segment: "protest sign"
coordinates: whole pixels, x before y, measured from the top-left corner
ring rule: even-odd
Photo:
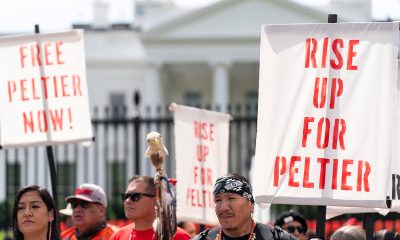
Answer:
[[[257,180],[253,183],[257,202],[292,204],[373,207],[386,207],[386,196],[394,145],[393,134],[397,84],[396,73],[397,69],[398,23],[340,23],[329,24],[266,25],[262,27],[260,61],[259,106],[255,164],[255,175]]]
[[[218,220],[214,212],[213,187],[216,179],[221,176],[227,173],[228,167],[228,153],[229,127],[230,115],[196,108],[173,104],[175,110],[174,117],[176,158],[177,196],[177,217],[179,220],[192,221],[205,224],[217,224]]]
[[[85,141],[89,141],[93,139],[90,115],[86,74],[83,35],[82,29],[67,32],[4,37],[0,38],[0,125],[1,137],[0,141],[3,148],[39,145],[50,145],[60,143],[65,143]]]

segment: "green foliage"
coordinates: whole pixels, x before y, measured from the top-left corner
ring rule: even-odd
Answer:
[[[107,211],[107,219],[125,219],[125,216],[123,204],[122,200],[119,199],[121,198],[114,198],[109,201]]]

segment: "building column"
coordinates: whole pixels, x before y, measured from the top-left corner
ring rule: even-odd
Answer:
[[[229,69],[232,64],[231,61],[225,60],[217,60],[219,61],[214,61],[210,63],[210,64],[213,69],[212,90],[212,101],[213,107],[218,106],[221,112],[227,113],[227,107],[229,103],[229,93],[230,89],[229,76]]]
[[[162,62],[148,62],[146,68],[146,77],[144,87],[144,92],[141,94],[143,98],[143,102],[142,106],[146,108],[150,107],[151,111],[150,113],[152,117],[153,116],[157,115],[156,112],[156,107],[160,105],[163,99],[162,93],[161,82],[161,76],[160,71],[162,66]],[[141,109],[144,110],[146,109]]]

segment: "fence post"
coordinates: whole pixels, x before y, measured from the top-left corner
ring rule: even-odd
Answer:
[[[134,93],[134,105],[136,113],[134,117],[134,133],[135,131],[134,140],[134,147],[135,145],[134,153],[135,171],[135,175],[139,175],[140,173],[140,163],[139,148],[140,150],[139,138],[140,132],[139,134],[140,126],[139,128],[140,120],[140,110],[139,112],[140,96],[139,91],[136,90]]]

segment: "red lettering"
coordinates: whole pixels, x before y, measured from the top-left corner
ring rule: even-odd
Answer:
[[[12,102],[13,101],[12,96],[14,92],[15,94],[16,90],[16,83],[13,81],[8,81],[7,86],[8,86],[8,90],[9,102]]]
[[[360,160],[356,163],[358,164],[357,168],[353,167],[355,161],[351,159],[345,159],[341,160],[337,159],[331,159],[320,157],[313,160],[311,157],[291,156],[289,164],[286,160],[287,158],[283,156],[276,156],[274,168],[274,177],[273,186],[277,187],[281,184],[285,183],[289,187],[297,188],[301,187],[311,189],[326,189],[327,176],[331,177],[331,185],[328,189],[337,190],[340,185],[340,190],[351,191],[359,191],[370,192],[369,182],[369,178],[371,171],[371,166],[368,162]],[[288,172],[288,177],[286,177],[281,179],[279,178]],[[318,181],[318,187],[315,185],[316,181]],[[357,175],[355,179],[351,177]],[[299,172],[302,168],[303,172]],[[342,175],[338,178],[338,174]],[[289,167],[286,167],[287,163]],[[339,168],[341,172],[339,174]]]
[[[328,146],[329,142],[329,141],[330,122],[328,118],[321,118],[318,123],[317,142],[317,147],[321,149],[324,149]],[[322,144],[321,143],[321,137],[323,130],[323,126],[325,126],[324,129],[325,129],[324,134],[324,140]]]
[[[370,192],[369,181],[369,176],[371,171],[371,167],[369,163],[369,162],[364,161],[366,162],[364,162],[365,169],[363,177],[364,191],[366,192]]]
[[[205,145],[199,144],[197,144],[196,149],[197,160],[200,162],[205,162],[207,161],[207,157],[209,154],[209,147]]]
[[[306,157],[305,160],[304,172],[303,185],[304,188],[312,188],[314,187],[314,183],[310,182],[309,179],[310,160],[310,157]]]
[[[357,191],[362,191],[362,185],[364,185],[364,190],[365,192],[369,192],[370,190],[369,186],[369,182],[368,178],[371,171],[371,167],[369,163],[368,162],[360,161],[359,159],[358,163],[357,182],[357,188],[356,186]],[[364,174],[362,170],[362,169],[363,169],[363,164],[365,168]]]
[[[274,170],[274,186],[278,186],[279,180],[279,175],[283,175],[286,171],[286,158],[282,156],[282,157],[277,156],[275,161]],[[280,163],[282,163],[282,167],[280,167]]]
[[[329,38],[324,38],[323,45],[322,60],[322,66],[320,67],[325,68],[326,68],[326,64],[327,54],[328,48]]]
[[[40,97],[38,94],[37,96],[35,82],[33,78],[31,82],[32,86],[32,93],[33,99],[40,99]]]
[[[74,96],[77,96],[79,93],[79,96],[83,96],[81,88],[81,84],[80,77],[79,75],[74,75],[76,74],[72,75],[72,79],[73,91]]]
[[[338,159],[334,159],[333,163],[333,167],[332,182],[332,188],[333,190],[337,189],[337,182],[338,166]]]
[[[53,126],[53,130],[56,131],[57,131],[57,127],[59,131],[63,129],[63,109],[58,110],[56,109],[52,110],[54,111],[49,111],[50,118]]]
[[[305,64],[305,68],[309,68],[310,66],[310,59],[312,62],[312,66],[313,68],[317,68],[316,60],[317,44],[318,43],[316,39],[314,38],[307,38],[306,41],[306,49]]]
[[[206,168],[195,166],[193,169],[194,183],[197,184],[213,186],[212,171],[212,169],[210,168]]]
[[[303,132],[302,142],[302,146],[304,149],[307,145],[307,138],[308,134],[312,133],[311,132],[311,130],[308,125],[310,122],[314,122],[314,117],[304,117]]]
[[[358,53],[354,52],[354,46],[359,44],[359,40],[355,40],[353,39],[354,40],[349,40],[348,56],[347,67],[348,70],[358,70],[358,66],[354,66],[353,63],[353,58],[357,56],[357,54]]]
[[[48,65],[53,65],[53,64],[49,59],[49,57],[51,53],[49,49],[50,46],[51,48],[51,43],[45,43],[44,46],[44,52],[45,64]]]
[[[194,207],[202,208],[205,207],[213,208],[214,207],[213,198],[212,192],[207,190],[201,190],[192,188],[188,188],[186,191],[186,205]]]
[[[48,97],[48,94],[47,81],[49,78],[50,77],[41,77],[41,78],[43,89],[45,99],[49,98]]]
[[[60,65],[65,63],[61,58],[60,56],[62,55],[61,46],[62,48],[63,42],[57,42],[55,43],[56,49],[56,56],[57,64],[59,64]]]
[[[332,148],[337,150],[337,144],[339,141],[340,147],[343,151],[345,149],[344,136],[344,135],[346,131],[346,123],[344,119],[335,119],[334,126],[334,127]]]
[[[325,76],[322,80],[322,85],[320,88],[320,77],[316,77],[315,82],[313,99],[313,103],[314,107],[318,108],[322,108],[325,106],[326,98],[326,93],[327,79]],[[319,95],[321,95],[320,98],[321,98],[319,102]],[[318,94],[319,93],[321,94]]]
[[[41,66],[40,53],[39,55],[40,51],[40,46],[37,44],[30,46],[31,53],[32,67],[34,67],[36,63],[39,66]]]
[[[70,96],[67,90],[68,90],[68,84],[66,80],[65,82],[65,78],[69,77],[66,75],[61,75],[61,79],[62,95],[63,97],[67,97]]]
[[[347,178],[351,176],[351,172],[349,171],[348,170],[348,165],[352,165],[354,161],[352,160],[344,159],[342,163],[342,173],[341,190],[352,190],[352,186],[348,185],[347,182]]]
[[[330,38],[325,37],[322,41],[322,47],[318,47],[318,40],[315,38],[306,38],[305,43],[305,61],[304,68],[318,68],[319,65],[322,68],[326,68],[327,66],[328,51],[332,50],[332,58],[329,59],[329,64],[332,69],[339,70],[345,66],[347,70],[356,70],[359,68],[354,64],[354,59],[357,55],[357,53],[354,49],[355,46],[359,44],[359,40],[352,39],[345,42],[344,40],[339,38],[331,40]],[[316,62],[319,60],[318,56],[320,56],[320,62]]]
[[[20,49],[20,58],[21,68],[24,68],[25,66],[25,60],[27,57],[25,50],[26,50],[26,46],[21,46]]]
[[[292,156],[291,159],[289,169],[289,179],[288,186],[295,187],[299,187],[299,182],[297,182],[294,180],[295,174],[299,173],[298,172],[298,168],[296,167],[295,166],[296,162],[299,162],[301,159],[301,157],[297,156]]]
[[[20,82],[21,95],[21,99],[22,101],[26,101],[30,99],[28,98],[27,98],[25,94],[27,90],[26,86],[25,85],[26,79],[22,79]]]
[[[317,161],[321,165],[320,170],[319,188],[320,189],[324,189],[325,187],[326,171],[326,166],[329,162],[330,160],[326,158],[318,158]]]
[[[23,112],[23,121],[24,129],[24,133],[28,133],[28,131],[29,129],[31,133],[34,133],[34,127],[33,114],[31,111],[29,114],[25,112]]]
[[[38,112],[38,119],[37,117],[38,121],[39,131],[42,132],[47,132],[48,130],[48,126],[46,112],[42,110]]]
[[[333,78],[332,81],[331,91],[330,100],[330,109],[334,109],[335,105],[335,101],[336,97],[342,96],[341,95],[343,91],[343,81],[339,78]],[[336,91],[336,89],[338,85],[338,89]]]
[[[344,46],[343,40],[341,39],[334,39],[332,43],[332,48],[333,52],[336,57],[337,62],[333,59],[330,60],[330,64],[332,68],[337,70],[342,68],[343,64],[343,58],[339,49],[340,48],[341,50]]]

